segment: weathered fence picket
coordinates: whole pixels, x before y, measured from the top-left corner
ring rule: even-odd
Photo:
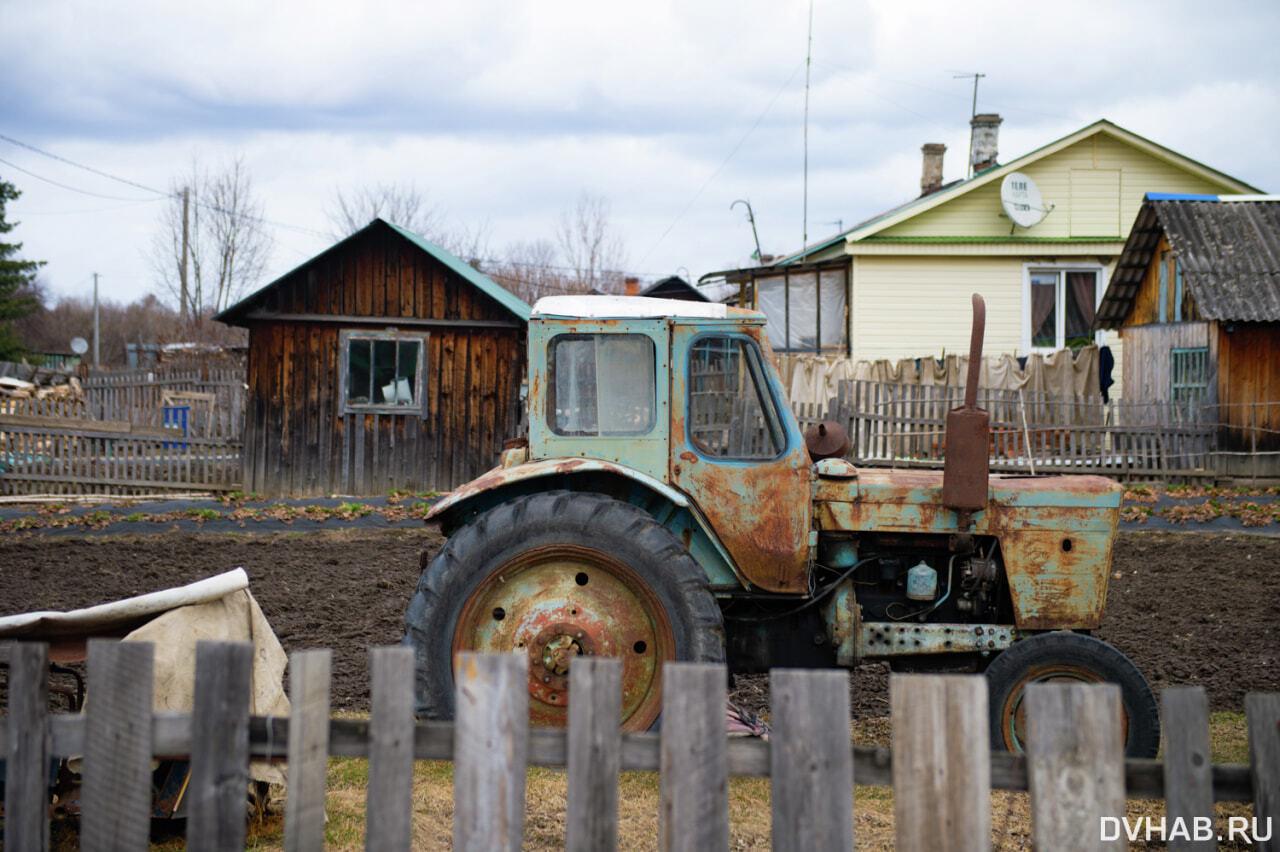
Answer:
[[[50,840],[46,801],[51,743],[47,724],[48,708],[48,647],[42,644],[22,644],[14,647],[8,661],[10,698],[8,711],[11,722],[6,742],[4,852],[42,852],[49,849]]]
[[[92,639],[88,644],[88,674],[86,703],[82,793],[81,848],[87,852],[118,850],[147,850],[149,843],[152,758],[151,724],[153,693],[153,644]]]
[[[659,818],[660,848],[664,850],[727,850],[729,845],[728,770],[724,732],[727,685],[723,666],[704,663],[667,663],[663,672],[665,686],[662,698],[662,725]]]
[[[1181,819],[1185,825],[1192,825],[1194,819],[1213,812],[1212,767],[1209,738],[1209,713],[1207,696],[1202,688],[1182,686],[1165,689],[1162,696],[1166,809],[1170,822]],[[1201,852],[1217,848],[1212,838],[1179,837],[1170,839],[1169,848],[1175,852]]]
[[[370,724],[369,765],[366,811],[366,849],[371,850],[406,850],[410,848],[413,780],[413,650],[406,646],[371,648],[370,657],[372,709]]]
[[[285,814],[284,838],[286,852],[307,852],[323,848],[325,812],[325,788],[329,750],[330,681],[332,653],[327,649],[314,649],[295,653],[290,660],[290,689],[291,715],[288,736],[288,771],[287,778],[290,802]]]
[[[853,849],[853,782],[894,786],[896,849],[987,849],[990,842],[990,789],[1029,790],[1035,847],[1058,850],[1124,847],[1125,797],[1166,798],[1168,823],[1212,816],[1214,801],[1253,801],[1258,849],[1274,848],[1280,798],[1280,694],[1246,698],[1251,766],[1210,766],[1205,692],[1199,687],[1166,690],[1164,697],[1165,759],[1124,761],[1121,744],[1119,688],[1110,685],[1048,684],[1031,686],[1025,697],[1029,753],[1024,757],[987,750],[986,685],[979,675],[894,675],[890,683],[894,750],[850,746],[848,676],[842,671],[775,671],[771,677],[774,731],[771,741],[725,739],[725,668],[709,664],[670,664],[666,669],[661,734],[618,734],[621,681],[618,660],[576,659],[569,732],[529,728],[525,656],[461,656],[456,723],[411,723],[412,652],[404,648],[374,649],[372,720],[329,719],[329,651],[295,652],[290,675],[292,718],[249,718],[249,645],[203,642],[197,647],[193,714],[152,713],[152,647],[145,643],[94,640],[89,651],[89,696],[85,715],[46,714],[47,652],[41,645],[0,645],[0,663],[9,666],[7,717],[0,714],[0,737],[7,761],[5,850],[48,848],[48,757],[84,753],[81,846],[86,849],[146,849],[149,829],[152,754],[190,755],[188,846],[193,849],[243,849],[248,758],[290,758],[285,848],[319,850],[324,841],[324,787],[329,755],[369,757],[367,849],[406,850],[411,847],[412,760],[454,759],[454,848],[515,850],[522,843],[527,766],[569,767],[566,844],[579,850],[616,847],[618,769],[660,770],[660,835],[663,848],[725,849],[729,843],[728,781],[731,774],[771,777],[774,849]],[[1111,840],[1100,837],[1104,817],[1116,820]]]
[[[830,721],[848,719],[850,713],[848,672],[842,670],[820,671],[774,670],[769,677],[773,722],[770,775],[773,780],[771,847],[788,852],[843,852],[854,847],[853,798],[854,773],[848,728]]]
[[[193,734],[188,802],[187,849],[191,852],[234,852],[245,848],[245,807],[249,778],[249,716],[253,645],[246,642],[200,642],[196,649],[195,672],[195,701],[192,717]]]
[[[621,737],[617,721],[621,716],[621,667],[611,660],[583,657],[573,660],[573,689],[570,694],[568,741],[568,798],[566,818],[566,849],[570,852],[592,852],[596,850],[617,848],[618,775],[621,759]]]
[[[1120,719],[1120,688],[1112,684],[1088,685],[1082,683],[1032,684],[1026,690],[1025,702],[1028,725],[1027,763],[1031,798],[1033,841],[1036,849],[1069,851],[1124,848],[1124,835],[1119,834],[1109,842],[1099,840],[1104,818],[1118,819],[1124,815],[1125,797],[1123,741]]]
[[[459,655],[456,669],[460,680],[456,698],[453,848],[462,852],[519,851],[523,841],[526,772],[529,745],[527,668],[529,659],[525,656],[464,653]]]
[[[990,843],[990,768],[986,684],[981,679],[959,675],[897,675],[891,678],[891,717],[895,735],[893,772],[897,848],[909,852],[932,850],[987,850]]]

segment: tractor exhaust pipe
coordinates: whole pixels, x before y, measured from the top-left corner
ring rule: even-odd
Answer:
[[[977,407],[977,395],[985,322],[985,305],[981,296],[975,292],[972,296],[973,314],[971,341],[964,404],[948,412],[946,425],[943,494],[943,505],[960,513],[960,527],[965,528],[971,523],[970,514],[985,508],[988,500],[989,416],[987,411]]]

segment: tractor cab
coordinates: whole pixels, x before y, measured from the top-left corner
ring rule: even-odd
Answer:
[[[792,592],[805,589],[811,512],[811,462],[771,362],[763,314],[722,305],[645,298],[568,296],[540,299],[530,320],[529,461],[577,458],[601,460],[630,468],[676,489],[697,508],[748,584],[771,591]]]

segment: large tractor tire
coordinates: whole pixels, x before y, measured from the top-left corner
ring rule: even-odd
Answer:
[[[723,662],[724,636],[722,617],[702,569],[671,532],[639,508],[595,493],[551,492],[518,498],[489,510],[456,532],[424,570],[406,615],[406,641],[415,651],[417,714],[428,719],[452,719],[454,712],[454,658],[461,651],[528,654],[531,723],[562,726],[566,723],[571,659],[577,655],[618,657],[623,661],[622,727],[631,732],[653,727],[661,711],[662,664],[669,660]]]
[[[1109,644],[1087,635],[1068,632],[1051,632],[1033,636],[1017,642],[996,657],[986,669],[989,690],[990,732],[993,748],[1021,752],[1026,744],[1025,689],[1030,683],[1075,681],[1115,683],[1121,688],[1122,718],[1126,757],[1155,758],[1160,744],[1160,727],[1158,707],[1150,686],[1136,666],[1121,652]]]

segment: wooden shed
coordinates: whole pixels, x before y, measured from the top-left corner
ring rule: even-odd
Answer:
[[[219,321],[249,329],[243,471],[244,489],[270,497],[385,493],[391,490],[449,490],[496,465],[504,440],[515,435],[521,418],[520,388],[524,372],[528,305],[446,250],[403,228],[377,220],[216,316]]]
[[[1146,403],[1148,416],[1168,420],[1217,424],[1218,473],[1229,476],[1280,476],[1280,196],[1221,196],[1148,193],[1097,312],[1095,327],[1122,331],[1125,403]]]

